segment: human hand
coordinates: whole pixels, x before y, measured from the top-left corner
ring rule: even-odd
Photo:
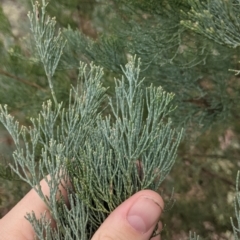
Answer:
[[[124,202],[113,211],[100,227],[91,240],[149,240],[150,237],[158,222],[163,209],[164,204],[162,198],[156,193],[150,190],[142,190],[131,197]],[[45,212],[50,219],[50,214],[45,204],[34,190],[31,190],[9,213],[0,220],[0,240],[34,240],[34,231],[30,223],[25,218],[26,213],[35,212],[37,218],[39,217]],[[41,184],[42,190],[45,195],[49,195],[49,191],[47,183],[42,179]],[[61,191],[67,203],[66,193],[63,188]],[[156,236],[151,240],[160,240],[160,236]],[[52,227],[54,227],[54,220],[52,223]],[[159,232],[161,227],[159,223]]]

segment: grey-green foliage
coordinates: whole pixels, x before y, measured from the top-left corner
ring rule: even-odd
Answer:
[[[189,236],[189,240],[200,240],[200,237],[195,234],[197,233],[193,233],[193,235],[190,231]]]
[[[237,222],[237,224],[235,224],[233,219],[231,217],[231,222],[233,230],[234,235],[234,239],[237,240],[239,240],[240,238],[240,197],[239,186],[239,182],[240,172],[238,172],[236,182],[236,188],[235,205],[235,214]]]
[[[150,86],[146,89],[140,76],[140,60],[137,61],[135,57],[131,57],[127,65],[122,68],[123,77],[119,80],[115,80],[115,100],[106,96],[106,89],[102,86],[103,70],[92,64],[88,65],[80,63],[77,87],[72,87],[69,96],[69,104],[67,108],[63,108],[63,103],[58,103],[53,88],[51,93],[55,103],[50,100],[44,103],[38,117],[32,118],[30,127],[20,126],[8,112],[7,106],[0,106],[0,121],[12,136],[16,149],[13,154],[14,162],[11,166],[13,170],[21,179],[29,184],[46,204],[53,218],[56,222],[57,229],[51,229],[50,222],[43,216],[39,221],[33,213],[28,213],[27,218],[33,226],[38,239],[79,239],[86,240],[90,238],[108,215],[123,201],[141,189],[151,189],[158,191],[160,185],[173,166],[176,156],[176,151],[183,133],[174,131],[169,115],[174,109],[171,103],[174,95],[164,92],[162,88]],[[45,17],[38,18],[38,3],[35,3],[33,13],[29,15],[33,29],[47,29],[46,32],[33,31],[37,46],[39,56],[44,66],[47,78],[52,77],[58,61],[54,64],[55,59],[59,59],[64,45],[64,41],[54,41],[61,38],[60,34],[55,38],[53,34],[54,19],[48,19],[45,23]],[[66,188],[70,204],[70,209],[66,205],[58,191],[60,185]],[[40,181],[43,177],[49,187],[49,196],[45,196],[40,186]],[[105,117],[101,110],[106,97],[110,114]],[[41,51],[46,48],[46,43],[50,44],[50,51]],[[45,2],[43,1],[41,14],[45,13]],[[44,40],[36,39],[39,34],[44,36]],[[50,88],[54,85],[49,81]],[[52,39],[55,45],[51,46]],[[67,184],[71,181],[71,187]]]
[[[111,98],[109,102],[114,116],[104,118],[97,112],[103,98],[104,90],[101,85],[102,70],[92,65],[88,71],[86,65],[80,65],[80,77],[84,78],[84,86],[81,95],[78,89],[73,89],[69,99],[75,98],[68,109],[64,109],[60,103],[55,108],[50,100],[45,104],[37,119],[31,119],[33,125],[28,128],[19,126],[8,113],[6,107],[1,107],[0,120],[12,136],[16,146],[16,150],[13,155],[15,163],[13,170],[36,191],[46,203],[56,222],[61,235],[67,236],[74,234],[73,240],[82,235],[79,239],[89,239],[109,213],[115,209],[120,203],[139,190],[149,188],[157,191],[159,186],[170,170],[176,157],[176,149],[179,143],[181,134],[171,129],[171,122],[166,119],[171,108],[170,103],[173,95],[165,93],[161,88],[149,87],[145,92],[142,88],[142,82],[138,77],[140,69],[133,62],[128,63],[124,71],[125,77],[116,84],[116,95],[117,103],[114,107]],[[56,203],[56,196],[61,180],[66,178],[66,174],[71,181],[76,192],[69,195],[72,202],[71,211],[62,203]],[[52,180],[46,180],[50,189],[50,194],[49,198],[43,195],[38,182],[49,173]],[[45,224],[39,226],[32,215],[29,219],[33,224],[39,238],[43,240],[41,226],[46,228]],[[70,224],[69,217],[79,216],[79,227]],[[143,107],[144,101],[147,105],[147,118],[143,120]],[[82,230],[82,223],[87,223],[85,234]],[[36,156],[37,148],[41,149],[41,156]],[[61,239],[55,237],[48,239]],[[86,213],[82,214],[83,208]]]
[[[208,127],[217,122],[228,119],[233,114],[235,114],[235,107],[239,101],[239,89],[236,83],[233,91],[237,94],[236,95],[230,94],[227,90],[232,85],[225,79],[232,79],[236,81],[233,77],[233,73],[228,71],[228,69],[234,69],[238,61],[232,57],[238,54],[238,49],[229,48],[230,46],[226,41],[221,44],[213,38],[206,37],[207,32],[205,25],[201,27],[202,32],[195,30],[192,26],[196,21],[199,12],[205,11],[208,6],[217,8],[212,10],[213,20],[208,22],[203,16],[199,24],[211,24],[218,21],[223,21],[225,25],[230,25],[233,20],[225,16],[220,7],[233,4],[232,8],[236,13],[238,6],[234,6],[235,1],[221,1],[217,4],[213,1],[204,1],[200,4],[194,4],[194,1],[180,1],[176,0],[168,1],[135,1],[113,0],[115,1],[102,1],[106,4],[114,2],[114,7],[112,7],[112,14],[116,18],[112,18],[106,15],[105,19],[109,20],[109,28],[99,37],[95,40],[88,38],[82,33],[69,29],[63,33],[68,40],[66,51],[66,56],[76,56],[75,64],[79,58],[85,61],[94,61],[95,64],[100,65],[105,69],[116,74],[120,73],[119,63],[123,65],[128,54],[135,55],[141,57],[142,65],[142,73],[146,79],[146,85],[152,83],[157,86],[161,86],[167,91],[175,93],[174,101],[178,105],[178,109],[173,113],[173,118],[175,122],[186,125],[190,123],[198,124],[201,126]],[[198,5],[202,8],[195,10],[194,14],[190,14]],[[227,38],[235,37],[226,32]],[[102,8],[99,4],[98,8]],[[233,15],[237,18],[237,14]]]
[[[190,0],[189,3],[191,7],[191,11],[185,13],[188,20],[182,20],[181,23],[192,30],[204,35],[209,38],[214,40],[217,43],[228,46],[232,48],[238,47],[240,42],[239,28],[240,20],[239,15],[240,5],[240,1],[236,0],[225,1],[221,0],[201,1]]]
[[[46,16],[45,11],[47,5],[44,0],[42,2],[41,12],[39,9],[40,5],[37,1],[33,7],[33,12],[28,14],[30,21],[31,29],[36,44],[36,48],[39,56],[44,68],[52,95],[55,102],[57,105],[57,101],[53,87],[52,78],[55,72],[63,50],[65,44],[61,34],[60,29],[57,35],[55,33],[56,29],[55,28],[56,22],[54,18],[51,19],[49,16]]]
[[[29,33],[29,23],[25,21],[26,17],[24,11],[21,13],[21,9],[25,9],[27,1],[18,1],[16,5],[12,4],[7,1],[1,1],[0,6],[0,82],[0,104],[8,104],[9,108],[9,111],[14,111],[16,115],[34,114],[40,110],[41,103],[51,96],[51,92],[49,89],[47,79],[45,80],[44,70],[40,66],[41,62],[35,57],[36,53],[30,57],[30,53],[33,45],[29,37],[23,37],[26,33],[26,28]],[[17,28],[15,25],[15,21],[13,21],[19,17],[21,17],[21,21],[19,21]],[[6,15],[9,9],[11,9],[11,15]],[[66,86],[66,82],[61,84],[62,85]],[[60,90],[58,87],[57,94]],[[13,9],[16,9],[16,14]],[[19,5],[20,9],[18,9]],[[58,84],[59,88],[60,84]]]
[[[203,1],[185,0],[155,0],[151,1],[141,0],[114,0],[118,12],[115,20],[111,21],[110,27],[105,35],[95,41],[87,38],[81,33],[70,29],[64,32],[68,39],[68,51],[75,51],[75,47],[78,42],[77,56],[96,62],[111,71],[119,73],[120,69],[118,63],[125,60],[121,57],[130,54],[140,56],[143,63],[142,73],[146,78],[146,83],[152,82],[156,85],[162,85],[164,89],[175,93],[175,100],[178,105],[177,110],[173,112],[176,122],[189,125],[194,136],[199,123],[206,128],[219,121],[231,127],[234,120],[239,119],[239,80],[228,70],[236,67],[239,60],[239,0],[226,1],[222,0],[209,0]],[[121,46],[120,48],[111,48],[116,45]],[[196,235],[191,238],[196,239]],[[106,3],[111,1],[102,1]]]

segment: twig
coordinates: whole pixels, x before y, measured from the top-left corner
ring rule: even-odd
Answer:
[[[215,173],[211,171],[205,167],[201,167],[201,171],[211,176],[212,177],[220,179],[221,181],[229,185],[234,187],[234,189],[236,185],[234,181],[233,183],[233,181],[221,176],[221,175]],[[182,158],[185,160],[191,163],[192,164],[194,163],[188,158]]]
[[[21,82],[25,84],[29,85],[38,89],[44,90],[46,90],[37,84],[32,82],[30,82],[28,81],[18,77],[7,72],[1,69],[0,70],[0,74],[11,78]]]
[[[234,187],[234,189],[236,185],[235,182],[232,181],[228,179],[217,174],[212,172],[206,168],[204,167],[202,167],[201,170],[209,175],[213,177],[215,177],[228,184],[229,185]]]
[[[206,155],[202,154],[193,154],[190,156],[201,158],[211,158],[224,159],[228,159],[228,156],[213,154]],[[239,158],[235,158],[231,157],[231,159],[235,160],[239,160]]]

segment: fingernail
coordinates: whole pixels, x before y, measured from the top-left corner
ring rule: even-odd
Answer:
[[[130,209],[127,215],[127,219],[129,223],[133,228],[139,232],[144,233],[148,232],[150,229],[156,225],[160,217],[162,210],[159,204],[152,199],[145,197],[140,197],[133,205]]]

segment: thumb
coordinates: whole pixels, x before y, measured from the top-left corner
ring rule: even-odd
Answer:
[[[159,221],[164,205],[163,201],[159,194],[153,191],[149,190],[143,190],[133,195],[133,196],[128,199],[115,209],[103,223],[94,235],[92,240],[127,240],[125,239],[134,240],[149,240],[155,228]]]

